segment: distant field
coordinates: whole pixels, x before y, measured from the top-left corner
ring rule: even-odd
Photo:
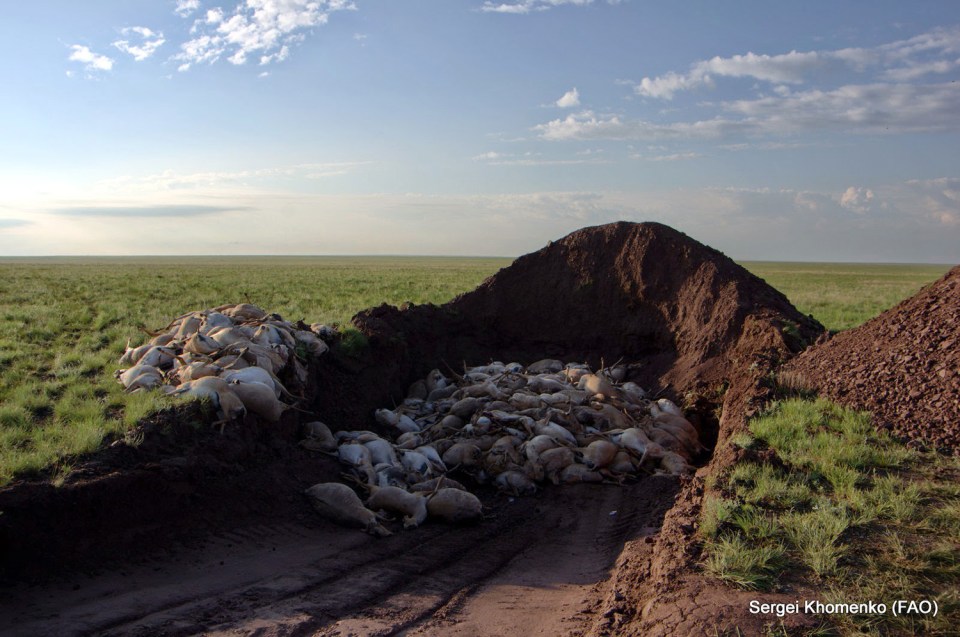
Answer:
[[[232,302],[251,301],[288,319],[345,324],[360,309],[383,303],[442,303],[471,288],[512,261],[508,259],[424,257],[280,257],[182,258],[110,258],[0,259],[0,486],[19,472],[40,471],[53,465],[55,473],[66,473],[71,455],[97,449],[105,435],[124,431],[163,402],[156,393],[125,395],[112,376],[128,338],[135,344],[145,339],[136,326],[162,327],[181,313]],[[753,262],[744,265],[782,291],[805,313],[811,313],[830,329],[844,329],[860,323],[910,295],[945,272],[946,266],[890,266],[766,263]]]
[[[741,262],[743,266],[785,294],[802,313],[811,314],[830,330],[838,331],[856,327],[912,295],[947,272],[951,266],[943,265],[802,263],[772,262]]]

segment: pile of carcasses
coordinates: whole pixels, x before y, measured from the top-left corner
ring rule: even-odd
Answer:
[[[595,373],[586,365],[547,359],[528,365],[495,363],[467,369],[453,381],[437,370],[413,384],[403,404],[393,410],[378,409],[375,420],[393,433],[387,440],[370,431],[340,431],[334,434],[320,421],[306,424],[304,447],[336,454],[364,491],[370,494],[365,506],[348,486],[336,483],[317,484],[306,492],[320,512],[336,520],[380,535],[385,531],[377,521],[376,511],[402,516],[405,526],[418,526],[428,515],[456,522],[481,516],[480,501],[449,475],[466,476],[480,484],[490,483],[512,496],[532,495],[538,483],[621,482],[627,478],[661,472],[677,475],[692,474],[694,458],[704,451],[696,430],[674,403],[666,399],[651,400],[637,384],[624,381],[626,368],[618,365]]]
[[[221,423],[233,421],[250,412],[270,422],[277,422],[287,406],[283,399],[292,402],[296,400],[278,379],[281,372],[291,374],[301,386],[307,382],[307,368],[300,359],[324,354],[329,349],[324,341],[335,337],[336,331],[326,325],[297,326],[252,304],[241,303],[188,313],[173,320],[167,327],[155,332],[146,332],[152,337],[147,344],[132,348],[128,346],[119,363],[127,368],[116,371],[117,380],[130,392],[160,388],[169,394],[211,399]]]

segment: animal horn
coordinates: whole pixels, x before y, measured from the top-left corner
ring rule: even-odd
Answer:
[[[441,359],[441,361],[457,382],[464,382],[464,377],[453,370],[450,366],[445,360]],[[464,369],[466,369],[466,365],[464,360]]]

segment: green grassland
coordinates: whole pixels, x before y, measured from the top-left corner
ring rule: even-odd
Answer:
[[[743,262],[743,266],[786,295],[801,313],[812,315],[829,330],[838,331],[855,327],[895,305],[946,273],[950,266],[917,264],[857,264],[823,263]]]
[[[53,469],[55,476],[68,472],[72,456],[96,449],[103,441],[126,430],[146,414],[166,403],[156,392],[125,395],[112,374],[129,338],[134,345],[146,339],[137,326],[161,327],[183,312],[248,300],[290,320],[346,324],[358,310],[382,303],[442,303],[471,288],[509,263],[510,259],[433,257],[156,257],[148,258],[94,258],[0,259],[0,486],[17,475]],[[843,329],[857,324],[902,300],[945,272],[947,267],[747,263],[748,268],[787,294],[804,313],[811,313],[831,329]]]

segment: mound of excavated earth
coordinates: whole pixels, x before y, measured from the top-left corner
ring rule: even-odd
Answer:
[[[616,486],[574,485],[560,489],[549,486],[531,498],[509,498],[488,488],[478,490],[489,517],[469,528],[432,524],[381,539],[332,525],[314,513],[302,492],[316,482],[337,480],[343,467],[298,445],[301,424],[320,419],[334,430],[367,429],[384,433],[373,417],[377,408],[401,404],[411,384],[436,368],[451,374],[496,360],[528,364],[546,358],[581,362],[595,369],[621,362],[628,380],[683,405],[704,446],[717,448],[706,471],[717,470],[733,460],[727,439],[765,399],[764,378],[824,331],[821,325],[797,312],[785,297],[723,255],[664,225],[620,223],[582,229],[514,262],[474,290],[442,306],[378,307],[357,314],[353,323],[367,338],[334,344],[328,354],[311,362],[304,402],[272,426],[251,415],[219,432],[197,424],[197,408],[161,414],[135,447],[119,441],[94,458],[81,461],[63,486],[25,480],[0,490],[0,573],[10,578],[108,558],[105,572],[76,580],[74,587],[20,588],[0,602],[0,624],[22,626],[21,634],[513,634],[525,632],[656,635],[712,633],[736,626],[751,634],[762,631],[762,620],[746,613],[748,596],[717,589],[696,572],[694,527],[704,479],[657,475]]]
[[[788,365],[787,369],[797,372],[820,393],[848,406],[871,411],[877,425],[902,438],[960,453],[960,296],[960,265],[911,298],[855,329],[840,333],[826,343],[806,351]]]
[[[334,408],[331,415],[355,423],[388,401],[368,390],[372,384],[389,390],[397,403],[412,380],[423,377],[435,366],[445,371],[492,360],[531,362],[547,357],[588,363],[596,368],[622,361],[631,365],[631,380],[678,398],[690,391],[718,392],[740,378],[754,378],[758,369],[780,361],[816,338],[824,328],[798,312],[783,295],[719,252],[661,224],[620,222],[579,230],[534,253],[524,255],[473,290],[442,306],[423,305],[400,309],[385,305],[358,314],[354,319],[384,363],[371,371],[378,377],[362,383],[363,393],[339,384],[335,390],[353,394],[348,413]]]

